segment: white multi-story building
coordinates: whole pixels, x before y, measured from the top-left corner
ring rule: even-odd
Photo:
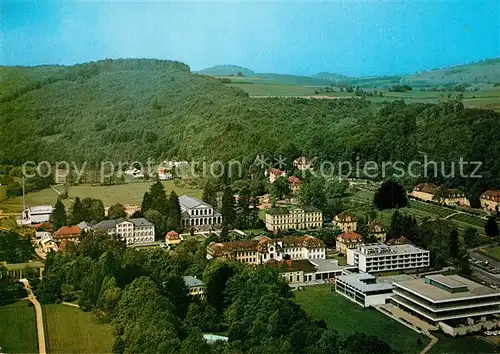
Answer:
[[[282,261],[288,254],[292,260],[311,259],[326,259],[326,251],[324,243],[319,239],[312,236],[290,237],[285,237],[277,239],[271,239],[265,236],[261,236],[249,241],[235,241],[219,243],[213,242],[208,245],[207,250],[207,259],[222,257],[236,260],[243,263],[254,264],[262,264],[270,260]]]
[[[385,304],[387,300],[393,295],[393,285],[389,283],[378,283],[376,278],[372,275],[367,273],[353,273],[342,275],[336,277],[335,286],[335,291],[354,302],[364,307],[369,307],[369,306]]]
[[[279,207],[270,209],[266,211],[265,220],[266,227],[269,231],[276,232],[291,229],[310,229],[323,227],[323,214],[320,210],[312,206],[305,206],[301,207],[295,206],[290,206],[288,207]]]
[[[138,244],[145,244],[155,242],[155,228],[153,224],[144,218],[137,218],[135,219],[128,219],[106,220],[102,221],[94,226],[94,230],[101,230],[105,231],[109,234],[119,235],[121,239],[125,241],[127,245]]]
[[[49,221],[51,215],[53,211],[53,207],[49,205],[42,205],[40,206],[34,206],[26,208],[23,212],[21,219],[18,223],[24,225],[37,224]]]
[[[347,249],[347,263],[358,267],[360,271],[372,273],[373,272],[378,272],[424,268],[430,266],[430,251],[419,248],[409,244],[397,245],[371,244],[362,246],[357,249]]]
[[[181,224],[185,227],[192,227],[200,229],[205,229],[217,227],[222,224],[222,215],[215,210],[212,206],[196,198],[184,195],[179,197],[179,201],[182,213]]]
[[[493,315],[500,315],[500,292],[457,275],[449,275],[435,274],[416,279],[397,282],[394,282],[394,296],[390,299],[395,305],[435,325],[439,325],[445,332],[454,335],[464,334],[479,330],[488,325],[488,319],[492,319],[491,324],[495,327],[498,321]]]

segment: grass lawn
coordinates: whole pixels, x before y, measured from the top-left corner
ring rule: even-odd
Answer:
[[[49,304],[43,306],[46,336],[47,346],[47,351],[51,353],[111,353],[114,339],[110,325],[102,324],[98,324],[94,315],[90,313],[84,312],[81,309],[64,305]]]
[[[38,346],[36,328],[36,320],[34,307],[28,307],[29,302],[25,300],[21,300],[14,303],[0,307],[0,346],[3,353],[34,353],[38,351]]]
[[[69,189],[69,198],[73,200],[76,196],[82,198],[88,197],[97,198],[102,200],[105,206],[109,206],[116,203],[129,204],[141,204],[143,196],[153,182],[138,182],[126,184],[109,186],[97,186],[85,185],[71,186]],[[26,194],[26,205],[41,205],[45,204],[54,205],[57,200],[58,194],[51,188],[40,191]],[[193,189],[175,186],[173,181],[162,182],[166,189],[168,195],[173,189],[179,196],[184,194],[200,198],[202,193],[202,189]],[[0,209],[9,212],[20,211],[22,208],[22,197],[17,197],[12,199],[6,200],[0,203]],[[71,206],[69,199],[64,201],[67,208]],[[57,188],[62,192],[62,187],[58,186]]]
[[[495,347],[491,344],[477,337],[473,336],[469,336],[459,337],[453,338],[440,333],[433,333],[439,340],[431,349],[428,353],[433,354],[440,354],[445,353],[449,354],[454,353],[495,353]]]
[[[392,347],[401,350],[405,353],[416,353],[421,351],[429,341],[428,337],[419,334],[379,312],[373,309],[365,309],[341,296],[331,291],[332,284],[306,287],[305,291],[299,291],[295,293],[297,303],[301,305],[308,314],[313,318],[317,320],[323,319],[327,324],[328,328],[337,330],[342,335],[346,335],[357,331],[373,335],[386,342]],[[417,342],[419,337],[423,344],[418,346]]]
[[[337,253],[335,253],[331,252],[333,253],[328,253],[328,258],[330,259],[334,259],[338,260],[338,265],[341,266],[346,265],[346,258],[345,256],[341,256]]]
[[[480,249],[480,253],[482,253],[498,261],[500,261],[500,246],[495,246],[491,247],[488,247]]]

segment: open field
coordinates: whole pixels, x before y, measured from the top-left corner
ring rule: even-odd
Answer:
[[[111,327],[110,325],[102,324],[98,324],[93,314],[85,312],[78,308],[62,305],[51,304],[43,306],[47,346],[48,352],[53,353],[111,353],[114,340]]]
[[[438,334],[434,334],[439,340],[431,349],[428,353],[435,354],[440,354],[447,353],[445,354],[464,353],[491,353],[498,352],[493,345],[477,337],[473,336],[468,336],[453,338],[440,333],[436,333]]]
[[[483,254],[488,256],[495,260],[500,262],[500,246],[494,246],[492,247],[488,247],[482,248],[480,249],[480,253],[484,253]]]
[[[304,291],[295,292],[296,300],[313,319],[318,320],[323,319],[327,324],[328,328],[337,330],[342,335],[351,334],[356,331],[377,336],[380,339],[385,341],[394,348],[401,350],[405,353],[416,353],[421,351],[429,341],[428,337],[419,334],[379,312],[373,309],[365,309],[351,302],[340,295],[331,291],[332,285],[307,286]],[[419,337],[423,344],[418,346],[417,342]]]
[[[233,82],[229,86],[240,88],[251,96],[257,97],[262,96],[316,96],[315,91],[320,88],[326,87],[329,85],[317,86],[306,86],[279,84],[256,78],[251,78],[237,79],[232,78]],[[436,103],[447,99],[448,94],[455,98],[461,92],[424,91],[416,90],[405,92],[389,92],[385,84],[383,88],[375,88],[379,92],[383,92],[383,97],[367,97],[368,100],[375,102],[391,101],[399,99],[404,99],[406,103]],[[500,110],[500,88],[487,84],[478,85],[481,91],[467,91],[462,93],[464,97],[463,101],[465,108],[480,108]],[[334,87],[337,92],[320,92],[318,96],[351,97],[355,94],[347,92],[340,92],[340,87]],[[373,90],[364,88],[365,92]]]
[[[34,307],[28,307],[29,302],[25,300],[21,300],[14,303],[0,307],[0,346],[3,353],[34,353],[38,351],[35,312]]]
[[[97,186],[85,185],[71,186],[69,189],[69,198],[73,200],[76,196],[82,198],[88,197],[97,198],[102,200],[105,206],[109,206],[116,203],[129,204],[141,204],[143,196],[153,182],[139,182],[135,183],[107,186]],[[40,205],[47,204],[54,205],[57,200],[58,194],[51,188],[35,192],[26,194],[26,205]],[[173,181],[162,182],[166,189],[168,195],[173,189],[179,196],[185,194],[200,198],[203,190],[179,187],[175,186]],[[19,212],[22,208],[22,197],[16,197],[0,203],[0,210],[7,212]],[[65,200],[64,202],[67,208],[71,205],[71,201]],[[62,191],[61,187],[57,187]]]

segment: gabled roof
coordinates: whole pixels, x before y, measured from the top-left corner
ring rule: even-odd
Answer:
[[[65,237],[79,235],[81,231],[80,227],[79,227],[75,225],[73,226],[64,226],[62,227],[54,233],[54,237],[57,238],[63,238]]]
[[[202,281],[195,277],[191,276],[183,276],[184,283],[185,283],[188,288],[193,287],[203,286],[205,285]]]
[[[336,237],[338,238],[336,239],[341,239],[345,241],[347,240],[352,241],[356,241],[361,242],[362,240],[362,236],[359,234],[355,232],[345,232],[347,233],[342,233]]]
[[[367,225],[368,227],[368,231],[371,232],[378,232],[377,228],[380,228],[382,232],[385,232],[386,229],[385,228],[382,224],[375,220],[373,221],[372,221]]]
[[[179,202],[180,206],[185,208],[187,209],[191,209],[199,207],[207,207],[211,208],[213,207],[203,201],[193,197],[185,195],[183,195],[179,197]]]
[[[302,184],[302,182],[298,177],[294,176],[290,176],[288,179],[288,182],[292,184],[298,185]]]
[[[282,272],[299,271],[309,272],[313,272],[316,270],[316,266],[307,259],[299,260],[291,260],[278,261],[274,259],[266,261],[265,265],[271,267],[275,268]]]
[[[104,220],[94,226],[95,229],[113,229],[117,226],[116,225],[126,221],[126,222],[130,222],[134,224],[136,226],[154,226],[153,224],[144,218],[135,218],[131,219],[125,218],[119,218],[121,219],[111,220]]]
[[[491,200],[495,201],[500,202],[500,190],[488,190],[482,194],[480,198],[482,199]]]
[[[286,172],[282,170],[275,168],[269,168],[268,171],[269,174],[273,174],[278,176],[282,176],[286,174]]]
[[[431,183],[422,183],[417,185],[416,185],[413,190],[415,191],[422,192],[434,195],[435,194],[437,190],[437,186],[435,184]]]

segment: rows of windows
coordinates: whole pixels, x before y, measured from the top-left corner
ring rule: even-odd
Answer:
[[[189,211],[189,215],[198,216],[208,215],[212,215],[212,210],[214,209],[194,209],[196,210],[191,210]]]

